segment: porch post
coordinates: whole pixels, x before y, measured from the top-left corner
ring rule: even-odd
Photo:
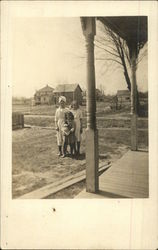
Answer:
[[[95,18],[93,17],[82,17],[81,20],[82,27],[86,42],[87,64],[87,91],[86,95],[87,99],[87,119],[86,140],[86,191],[89,192],[94,193],[98,190],[99,186],[98,179],[98,132],[96,126],[96,106],[95,89],[96,91],[95,82],[95,76],[94,55],[94,48],[95,24]]]
[[[138,147],[138,143],[137,126],[137,91],[136,74],[136,70],[137,52],[137,47],[136,45],[131,47],[130,55],[131,63],[131,150],[136,151]]]

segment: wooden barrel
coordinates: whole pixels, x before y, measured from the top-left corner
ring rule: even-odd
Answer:
[[[24,128],[24,115],[21,113],[17,112],[13,112],[12,115],[12,129],[15,130],[15,129]]]

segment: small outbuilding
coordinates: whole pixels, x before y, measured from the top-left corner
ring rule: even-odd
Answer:
[[[68,105],[69,104],[74,100],[75,100],[80,104],[78,105],[82,105],[83,96],[82,95],[82,90],[79,84],[75,83],[77,84],[63,84],[57,85],[57,86],[54,91],[54,95],[56,99],[57,102],[59,98],[59,96],[61,96],[62,95],[66,97],[67,101]]]
[[[35,105],[39,105],[46,104],[50,105],[55,103],[54,95],[53,93],[54,89],[51,87],[47,85],[45,87],[40,89],[41,90],[36,91],[35,95],[34,96],[34,101]]]
[[[13,112],[12,115],[12,130],[23,128],[24,128],[24,114],[23,114],[19,112]]]
[[[130,105],[131,98],[130,97],[130,91],[128,90],[118,90],[117,93],[117,98],[118,104],[119,106]]]

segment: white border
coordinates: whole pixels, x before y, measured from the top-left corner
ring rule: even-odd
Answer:
[[[157,194],[158,186],[157,146],[158,138],[157,128],[158,122],[157,110],[158,90],[157,57],[158,53],[158,20],[157,3],[153,1],[125,1],[119,2],[89,1],[85,2],[75,1],[66,2],[40,1],[5,1],[1,3],[1,21],[1,50],[2,54],[1,77],[1,165],[1,178],[2,190],[1,194],[2,202],[1,218],[2,234],[1,245],[2,249],[90,249],[156,249],[158,246],[158,218],[157,214],[158,208],[158,198]],[[11,100],[12,94],[11,87],[11,39],[10,35],[11,29],[11,21],[13,17],[27,17],[80,16],[86,16],[131,15],[147,15],[149,22],[149,96],[150,103],[149,107],[150,119],[149,124],[150,176],[150,199],[124,199],[80,200],[11,200],[11,193]],[[55,207],[56,213],[51,209]]]

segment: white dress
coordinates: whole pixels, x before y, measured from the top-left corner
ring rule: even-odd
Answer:
[[[56,111],[55,116],[55,121],[56,125],[59,129],[59,131],[57,131],[57,142],[58,146],[61,146],[63,143],[63,138],[62,127],[65,121],[65,114],[68,110],[67,108],[63,108],[59,107]]]
[[[75,109],[77,110],[71,110],[74,116],[75,126],[76,124],[75,135],[76,139],[79,143],[81,140],[81,131],[80,133],[81,127],[81,119],[83,118],[82,113],[83,112],[79,109]]]

